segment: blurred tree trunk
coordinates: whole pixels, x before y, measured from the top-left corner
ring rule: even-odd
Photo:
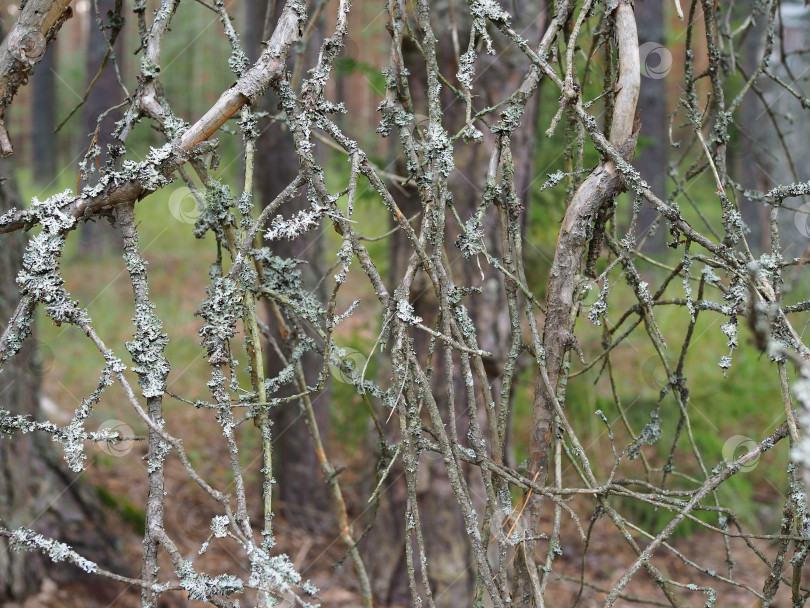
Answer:
[[[288,520],[309,528],[317,528],[328,525],[324,518],[331,518],[328,487],[321,474],[313,443],[297,402],[272,409],[274,456],[279,461],[273,468],[279,490],[280,508]],[[261,132],[256,145],[255,188],[261,205],[270,203],[298,171],[298,161],[290,132],[284,121],[275,121],[271,118],[259,121]],[[306,262],[300,265],[304,286],[312,290],[320,279],[324,245],[320,230],[316,229],[293,241],[275,241],[272,246],[273,254],[280,257],[300,259]],[[283,2],[269,1],[277,13],[270,18],[270,32],[264,32],[268,0],[257,0],[246,5],[246,47],[253,62],[260,53],[264,36],[270,33],[284,6]],[[328,383],[324,390],[312,398],[316,419],[325,442],[328,437],[330,391]],[[308,385],[315,385],[322,366],[322,359],[310,351],[302,359]],[[305,50],[305,65],[313,65],[323,38],[321,26],[316,26]],[[271,117],[279,112],[279,99],[272,89],[265,94],[260,110],[268,112]],[[286,218],[309,206],[303,194],[284,206],[283,212]],[[266,351],[267,361],[267,377],[275,377],[282,367],[274,352],[269,347]],[[325,294],[321,293],[317,296],[320,301],[326,301]]]
[[[658,197],[665,201],[666,193],[668,148],[667,89],[667,63],[671,67],[672,55],[665,45],[664,31],[665,3],[658,0],[640,0],[634,6],[642,53],[642,70],[647,69],[642,78],[638,106],[642,125],[638,145],[639,150],[632,163]],[[646,231],[659,215],[646,202],[641,209],[637,229],[640,234]],[[644,249],[659,252],[664,251],[666,246],[666,230],[662,226],[649,238]],[[644,56],[644,48],[650,51]]]
[[[422,528],[430,570],[430,585],[437,608],[472,606],[475,575],[474,563],[464,524],[440,454],[420,454],[420,484],[417,490]],[[377,514],[377,521],[365,546],[372,582],[378,601],[383,605],[407,605],[410,601],[405,555],[406,541],[406,487],[401,465],[393,468]],[[458,264],[457,285],[482,287],[483,294],[464,300],[475,326],[488,329],[479,333],[479,347],[494,354],[484,363],[493,394],[497,396],[510,341],[510,324],[502,274],[482,261],[480,270],[473,264]],[[495,105],[517,89],[530,66],[524,57],[495,33],[492,37],[501,45],[495,56],[480,54],[474,84],[477,108]],[[480,145],[458,146],[454,151],[456,168],[447,180],[462,221],[474,214],[482,199],[489,161],[495,142],[490,138]],[[535,93],[526,105],[520,126],[510,138],[515,169],[515,191],[528,209],[533,172],[539,92]],[[445,4],[436,4],[430,22],[438,39],[439,69],[446,77],[457,73],[457,54],[451,43],[454,24]],[[545,3],[517,0],[509,6],[515,29],[533,44],[539,41],[546,21]],[[404,49],[417,125],[427,112],[425,61],[414,44]],[[410,301],[426,326],[434,326],[439,308],[433,287],[422,269],[412,284]],[[436,347],[433,362],[434,397],[444,413],[449,409],[444,384],[450,374],[460,403],[466,390],[459,369],[447,370],[441,346]],[[399,283],[413,250],[401,230],[391,236],[389,249],[391,290]],[[446,129],[453,134],[464,126],[464,103],[446,92],[443,102]],[[500,233],[498,213],[492,208],[483,218],[486,249],[499,260],[502,256],[497,237]],[[391,189],[403,214],[410,218],[422,211],[422,203],[415,187]],[[459,437],[466,437],[470,414],[465,404],[458,403],[456,418]],[[413,346],[421,360],[426,360],[430,342],[428,334],[416,333]],[[452,260],[460,255],[453,245],[459,235],[456,225],[448,225],[446,251]],[[482,499],[485,492],[477,471],[468,476],[468,483]],[[457,23],[461,49],[466,49],[469,23]],[[483,400],[479,400],[478,413],[482,428],[487,428],[482,414]],[[405,163],[400,159],[398,173],[406,175]],[[521,219],[524,230],[528,221],[525,212]],[[421,217],[412,222],[418,232]]]
[[[731,140],[727,154],[730,174],[746,188],[758,189],[764,192],[770,189],[768,177],[773,150],[779,150],[779,142],[773,135],[773,126],[764,108],[762,101],[755,96],[749,95],[743,99],[734,131],[736,136]],[[764,252],[770,250],[770,231],[762,228],[769,225],[768,219],[769,211],[765,205],[741,197],[739,204],[744,221],[751,231],[749,243]],[[756,19],[741,53],[745,74],[750,75],[756,70],[764,50],[760,42],[767,23],[766,19]],[[743,5],[746,12],[750,13],[755,0],[747,0]],[[760,87],[768,85],[760,78]]]
[[[123,101],[123,93],[119,84],[111,56],[103,71],[96,82],[82,110],[83,138],[84,146],[90,146],[96,132],[97,135],[95,142],[101,150],[97,160],[103,169],[108,157],[108,145],[115,143],[112,134],[115,122],[121,118],[121,111],[110,112],[99,125],[98,118],[112,107]],[[120,0],[97,0],[98,14],[94,9],[89,12],[91,20],[87,44],[86,67],[86,87],[91,84],[102,64],[109,45],[116,7]],[[119,250],[122,246],[118,234],[104,219],[91,222],[85,222],[81,228],[81,246],[84,251],[100,253],[114,246]],[[113,49],[117,51],[123,48],[120,34],[116,39]],[[96,172],[98,168],[93,161],[93,168]],[[95,173],[91,182],[99,177]],[[100,19],[102,27],[98,27]]]
[[[31,160],[33,171],[33,176],[37,183],[47,185],[53,180],[56,174],[57,142],[54,132],[55,124],[55,48],[46,53],[37,68],[32,81],[32,113],[35,119],[31,121],[32,135],[32,155]]]
[[[13,529],[22,525],[30,525],[33,517],[31,495],[36,495],[37,466],[43,464],[35,458],[35,434],[27,434],[12,441],[3,439],[0,443],[0,519],[5,527]],[[22,415],[36,413],[39,393],[39,377],[36,371],[35,339],[31,337],[26,342],[20,354],[4,363],[0,384],[0,408]],[[0,536],[0,599],[20,599],[37,591],[44,575],[44,560],[28,553],[11,551],[5,539]],[[4,325],[12,316],[18,302],[16,280],[27,239],[21,231],[5,236],[0,251],[0,321]],[[14,179],[10,178],[0,189],[0,214],[13,207],[21,206],[21,200]],[[23,461],[14,457],[21,452],[32,457]],[[3,172],[7,174],[10,162],[3,161]],[[55,491],[50,498],[58,496]]]
[[[21,527],[32,529],[48,538],[55,538],[71,545],[86,557],[113,565],[124,571],[114,549],[115,541],[106,530],[104,517],[94,490],[66,469],[48,436],[41,433],[28,433],[0,439],[0,524],[11,530]],[[48,357],[43,361],[41,355],[50,350],[30,335],[19,354],[0,366],[0,407],[16,415],[26,415],[39,420],[40,382],[49,362]],[[11,551],[5,537],[0,537],[0,602],[26,597],[38,591],[46,573],[49,579],[65,583],[82,574],[72,565],[56,564],[38,553]],[[25,234],[20,231],[1,236],[0,245],[0,333],[13,314],[18,302],[16,281],[27,240]],[[13,176],[11,161],[0,161],[0,175],[9,179],[0,186],[0,215],[11,208],[24,206]],[[102,588],[110,584],[106,581],[100,583],[96,579],[95,584]]]

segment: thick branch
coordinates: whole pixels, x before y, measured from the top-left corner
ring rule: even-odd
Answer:
[[[72,0],[30,0],[23,9],[15,25],[0,46],[0,152],[4,156],[10,156],[13,152],[9,137],[2,122],[4,111],[11,103],[19,87],[27,83],[29,73],[40,61],[44,55],[48,45],[55,37],[62,25],[72,14],[69,4]]]
[[[212,135],[232,116],[248,102],[255,102],[280,75],[285,68],[288,48],[299,39],[305,23],[307,2],[290,1],[286,5],[271,38],[255,65],[247,72],[231,87],[224,92],[214,106],[210,109],[175,142],[180,149],[187,149],[203,141]]]
[[[206,140],[236,112],[248,102],[256,101],[277,78],[285,67],[288,48],[298,39],[306,17],[307,2],[294,2],[290,1],[285,7],[276,29],[261,56],[254,66],[231,87],[223,93],[214,106],[184,133],[172,142],[173,156],[161,165],[161,172],[167,176],[198,154],[200,150],[207,150],[208,146],[197,148],[198,144]],[[135,178],[121,183],[113,180],[98,194],[90,197],[78,195],[60,211],[64,214],[78,219],[84,215],[125,202],[138,201],[156,189],[146,186],[142,178]],[[22,209],[0,222],[0,234],[31,227],[37,222]],[[0,124],[0,137],[3,129]]]
[[[547,389],[539,375],[536,389],[530,445],[530,466],[532,475],[537,474],[538,484],[544,485],[548,469],[548,461],[553,429],[554,409],[559,372],[566,353],[573,344],[571,330],[576,305],[574,297],[578,275],[589,240],[589,229],[599,209],[610,203],[625,187],[624,180],[611,161],[598,166],[580,186],[569,205],[564,218],[549,279],[546,317],[543,339],[545,362],[550,385]],[[619,89],[614,108],[612,142],[623,149],[626,158],[630,158],[635,150],[634,123],[640,80],[637,31],[632,7],[629,2],[623,0],[616,9],[615,19],[619,42]],[[534,524],[539,517],[540,497],[534,501],[531,514]]]
[[[97,195],[78,194],[60,208],[61,214],[78,220],[103,209],[113,207],[119,204],[138,201],[154,191],[156,187],[150,186],[147,179],[138,176],[125,181],[117,181],[114,176],[110,176],[107,186]],[[166,179],[178,168],[194,157],[209,152],[214,146],[210,143],[206,143],[187,150],[182,150],[154,167]],[[27,210],[16,210],[0,218],[0,234],[13,232],[22,229],[29,229],[38,223],[38,218]],[[154,175],[150,175],[150,179],[154,180]]]

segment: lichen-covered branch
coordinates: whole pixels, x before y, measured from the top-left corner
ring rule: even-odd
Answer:
[[[0,435],[4,441],[35,432],[55,441],[73,471],[88,467],[87,444],[127,440],[145,442],[146,469],[136,489],[145,515],[141,576],[129,579],[28,527],[0,526],[14,545],[136,587],[145,606],[157,606],[170,591],[210,605],[304,606],[318,598],[303,571],[334,572],[311,552],[292,559],[280,547],[295,547],[288,510],[273,496],[285,452],[273,443],[287,430],[271,424],[274,410],[289,407],[309,430],[310,478],[328,485],[329,507],[318,532],[343,550],[352,605],[540,607],[589,603],[711,606],[722,592],[766,605],[806,602],[810,589],[802,577],[810,552],[806,491],[810,478],[810,351],[804,344],[810,301],[806,286],[809,190],[783,102],[799,113],[810,107],[793,60],[806,50],[785,51],[784,3],[768,0],[747,5],[694,0],[678,29],[683,51],[651,43],[631,0],[534,2],[390,0],[370,23],[346,2],[288,0],[269,28],[258,60],[249,65],[241,25],[222,0],[188,3],[218,26],[231,83],[201,117],[179,115],[159,65],[181,3],[161,0],[152,14],[136,0],[140,69],[115,134],[116,154],[95,182],[0,215],[0,234],[32,230],[17,279],[22,298],[0,334],[0,366],[19,354],[37,314],[78,329],[93,348],[95,380],[67,424],[9,413],[0,376]],[[197,369],[172,347],[147,274],[135,209],[150,213],[150,197],[181,176],[200,211],[189,231],[209,248],[207,285],[201,286],[196,326],[204,370],[187,393],[166,390],[170,370]],[[114,261],[132,284],[134,336],[120,344],[103,341],[92,317],[70,291],[63,253],[77,226],[100,215],[113,219],[124,241],[124,261]],[[16,52],[0,47],[0,109],[5,108],[66,16],[65,2],[27,0],[16,28],[39,27]],[[660,75],[669,94],[667,192],[652,191],[639,170],[639,91]],[[789,470],[768,469],[768,481],[785,489],[779,523],[747,517],[725,491],[761,458],[770,460],[784,438],[790,438]],[[748,100],[755,100],[783,171],[753,184],[735,163],[733,149]],[[176,471],[209,500],[213,514],[198,547],[172,526],[168,476]],[[736,363],[743,357],[742,376],[762,374],[779,390],[756,395],[757,422],[728,415],[701,383],[740,382]],[[267,167],[260,140],[266,122],[282,123],[293,164],[261,198],[253,193]],[[114,383],[125,397],[114,401],[141,426],[132,436],[88,429],[88,422]],[[378,113],[373,130],[339,116],[357,110],[356,84],[368,76]],[[316,237],[333,247],[325,264],[285,256],[280,242],[310,243]],[[329,415],[368,435],[349,448],[322,423],[316,408],[330,394]],[[136,163],[135,126],[143,120],[164,138]],[[213,423],[202,454],[183,445],[199,431],[184,422],[208,412]],[[380,73],[348,42],[389,47]],[[679,67],[661,75],[646,57],[652,47]],[[220,169],[205,157],[240,151],[224,163],[244,170]],[[596,583],[592,564],[609,564],[611,583]],[[673,532],[689,527],[700,543],[674,543]],[[757,240],[743,220],[753,209],[762,222]],[[269,89],[280,104],[267,115],[259,103]],[[329,35],[316,35],[320,18],[331,10]],[[169,396],[187,410],[178,425]],[[234,561],[198,558],[221,549]],[[609,543],[609,559],[590,559]]]
[[[64,23],[72,15],[71,0],[30,0],[24,3],[17,21],[0,45],[0,154],[7,157],[13,153],[10,137],[3,123],[3,118],[6,108],[10,107],[19,87],[27,83],[30,74],[41,60],[53,40]]]

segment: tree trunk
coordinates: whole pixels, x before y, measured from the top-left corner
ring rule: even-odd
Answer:
[[[332,521],[328,487],[321,474],[313,443],[300,408],[295,401],[283,407],[273,408],[272,413],[274,444],[274,476],[278,484],[281,512],[290,520],[301,526],[322,529]],[[255,186],[260,204],[268,204],[288,185],[290,180],[298,171],[298,160],[289,129],[282,121],[265,121],[260,122],[261,132],[256,144]],[[273,243],[273,254],[282,258],[304,259],[308,262],[299,266],[305,287],[313,289],[321,275],[321,260],[323,256],[323,239],[317,229],[293,241],[278,241]],[[246,44],[254,60],[260,53],[268,1],[251,2],[246,8],[246,18],[249,25],[246,36]],[[321,393],[313,396],[312,401],[317,423],[324,441],[328,438],[330,393],[328,384]],[[319,372],[322,368],[322,358],[309,351],[302,360],[308,386],[316,384]],[[316,27],[311,36],[311,44],[306,47],[304,60],[307,65],[314,63],[322,36],[322,27]],[[279,112],[279,98],[271,89],[264,96],[261,108],[272,116]],[[302,195],[285,205],[282,211],[286,218],[301,210],[308,207],[306,197]],[[267,378],[276,376],[282,367],[273,350],[267,347]],[[276,14],[270,23],[275,24],[284,6],[282,2],[276,2]],[[325,301],[325,292],[317,296],[320,301]],[[299,391],[291,388],[291,394]]]
[[[745,97],[738,112],[738,128],[734,129],[736,137],[730,142],[728,149],[729,173],[745,187],[765,191],[769,190],[768,178],[771,150],[778,150],[779,143],[773,138],[770,120],[763,107],[761,100],[754,96],[750,95]],[[769,209],[757,201],[753,202],[741,197],[739,204],[744,220],[751,231],[749,241],[752,246],[756,245],[764,252],[770,250],[770,231],[762,228],[768,225]],[[758,19],[752,27],[752,32],[747,38],[741,53],[745,73],[750,76],[757,68],[763,52],[761,41],[767,22],[763,19]],[[746,11],[752,10],[753,1],[745,2]]]
[[[666,197],[668,142],[667,74],[672,63],[672,53],[665,47],[664,30],[664,3],[657,0],[645,0],[635,3],[634,8],[640,34],[639,42],[642,58],[642,76],[638,108],[641,119],[641,129],[638,147],[640,152],[633,161],[634,166],[656,195],[664,201]],[[645,232],[659,215],[649,204],[643,203],[637,225],[638,234]],[[667,237],[666,230],[661,225],[654,235],[648,238],[645,249],[657,252],[665,251]]]
[[[96,82],[83,108],[83,143],[89,147],[94,140],[100,151],[97,161],[88,162],[88,173],[82,177],[93,184],[98,178],[99,165],[103,169],[108,157],[108,146],[116,143],[112,135],[115,122],[121,118],[121,111],[110,112],[99,125],[98,118],[112,107],[123,101],[123,92],[119,85],[112,58],[110,56],[103,71]],[[90,13],[91,20],[87,45],[85,85],[89,86],[101,67],[108,48],[112,31],[110,17],[114,12],[117,0],[97,0],[98,14],[94,9]],[[85,252],[100,253],[114,247],[120,250],[122,246],[117,232],[104,220],[98,220],[84,223],[80,230],[82,248]],[[113,48],[117,51],[122,48],[121,36],[118,36]],[[101,29],[98,23],[99,18],[103,24]]]
[[[34,481],[39,479],[32,469],[39,463],[35,458],[22,462],[14,456],[21,453],[35,455],[35,435],[27,434],[13,441],[5,439],[0,442],[0,522],[9,529],[32,524],[31,499],[38,493]],[[36,340],[30,337],[19,354],[3,365],[3,373],[0,382],[0,407],[16,414],[31,414],[36,412],[39,392],[39,377],[36,366]],[[5,539],[0,536],[0,599],[18,599],[29,595],[38,589],[44,575],[43,560],[37,556],[10,550]],[[6,236],[0,248],[0,318],[3,329],[15,310],[18,300],[15,279],[21,265],[22,254],[27,240],[20,231]],[[0,214],[13,207],[19,207],[21,202],[14,179],[10,179],[0,189]],[[6,174],[9,163],[3,162]]]
[[[78,480],[76,475],[67,470],[48,437],[40,433],[28,433],[0,439],[0,525],[11,530],[21,527],[31,529],[45,536],[67,542],[86,557],[123,569],[114,551],[115,542],[105,530],[105,518],[92,487]],[[41,379],[47,370],[49,348],[30,335],[18,355],[0,365],[0,408],[10,411],[14,415],[26,415],[40,420],[39,400]],[[0,601],[23,598],[37,591],[45,576],[58,582],[67,583],[81,573],[75,566],[53,563],[46,557],[35,553],[11,551],[5,537],[0,537]],[[18,302],[16,281],[27,240],[23,232],[19,231],[4,236],[0,241],[0,333],[13,314]],[[0,175],[11,178],[0,187],[0,215],[11,208],[23,206],[11,169],[11,161],[0,161]],[[105,580],[100,587],[110,585]]]
[[[33,118],[31,122],[32,134],[32,155],[33,177],[40,184],[47,185],[53,180],[56,174],[57,141],[53,132],[55,127],[55,48],[45,54],[37,68],[32,81],[32,110]]]

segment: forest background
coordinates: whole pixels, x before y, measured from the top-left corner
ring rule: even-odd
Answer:
[[[389,463],[400,458],[397,415],[378,436],[388,411],[369,416],[369,396],[358,390],[357,372],[387,388],[401,371],[379,346],[390,317],[365,277],[352,271],[334,305],[338,311],[355,310],[332,329],[337,358],[324,364],[323,353],[301,356],[306,383],[317,384],[322,367],[330,377],[312,396],[312,418],[295,404],[272,409],[276,542],[302,576],[313,580],[324,605],[356,605],[368,599],[342,534],[330,477],[340,478],[344,511],[368,569],[373,596],[380,607],[405,605],[422,593],[438,606],[471,605],[484,591],[439,455],[421,454],[418,500],[426,541],[411,538],[405,473]],[[654,333],[672,346],[666,357],[641,327],[623,337],[609,360],[600,354],[610,343],[597,319],[608,289],[603,280],[583,296],[564,400],[579,443],[558,442],[559,487],[585,475],[570,453],[584,446],[597,477],[639,478],[663,488],[668,472],[679,471],[673,491],[691,492],[720,464],[741,458],[786,421],[785,388],[800,376],[800,364],[771,362],[745,318],[690,313],[688,284],[697,272],[656,304]],[[114,124],[127,111],[121,81],[134,91],[143,66],[137,21],[124,1],[124,23],[108,21],[120,1],[81,0],[4,118],[15,152],[2,166],[15,205],[95,183],[103,169]],[[752,194],[810,177],[806,114],[810,17],[802,2],[737,2],[717,9],[729,34],[722,67],[727,97],[747,93],[731,114],[723,155],[723,187],[736,188],[749,251],[759,261],[773,249],[772,208]],[[756,605],[771,593],[769,577],[784,566],[790,584],[776,585],[770,601],[807,598],[801,577],[808,541],[793,539],[799,575],[785,561],[784,537],[805,534],[799,523],[785,530],[785,511],[797,508],[789,443],[782,442],[715,489],[713,507],[685,519],[668,535],[673,549],[660,559],[673,578],[697,584],[662,593],[654,575],[636,577],[621,597],[647,604],[698,605],[722,570],[732,581],[716,605]],[[174,364],[165,384],[165,420],[182,433],[185,452],[205,478],[229,485],[229,453],[214,412],[199,406],[209,398],[210,354],[200,347],[200,309],[223,238],[194,235],[202,215],[197,196],[207,187],[197,177],[164,186],[133,207],[141,253],[148,266],[151,299],[169,337],[164,356]],[[703,155],[717,144],[682,111],[685,82],[715,65],[703,22],[704,3],[696,2],[681,17],[678,2],[635,1],[641,59],[640,130],[632,163],[655,195],[680,207],[684,218],[715,236],[724,235],[726,211],[717,201],[717,173]],[[74,506],[59,514],[53,528],[84,540],[89,551],[104,555],[137,579],[146,520],[148,429],[117,383],[106,390],[83,425],[88,431],[120,433],[118,442],[86,439],[87,471],[60,481],[90,494],[84,506],[117,523],[85,529],[86,511]],[[521,188],[525,281],[534,301],[545,302],[563,217],[585,175],[601,158],[568,110],[556,130],[561,91],[547,82],[536,91],[525,142]],[[391,138],[380,138],[381,103],[391,87],[389,14],[375,3],[357,2],[324,96],[346,105],[334,122],[361,147],[394,194],[414,228],[421,223],[419,201],[408,200],[407,167]],[[555,534],[555,569],[543,583],[548,605],[599,605],[635,556],[615,527],[595,525],[599,508],[574,496],[538,518]],[[233,53],[219,14],[205,3],[185,0],[177,5],[161,53],[160,84],[176,115],[193,124],[236,80],[228,62]],[[68,292],[89,312],[96,333],[115,350],[132,340],[134,309],[131,278],[122,264],[121,230],[103,218],[85,224],[66,241],[61,266]],[[683,271],[683,237],[635,194],[620,194],[609,222],[616,239],[593,264],[595,276],[616,266],[621,275],[611,276],[611,322],[637,305],[638,285],[668,285],[673,267]],[[54,323],[40,310],[24,366],[34,400],[0,407],[68,425],[81,401],[98,387],[99,350],[77,327]],[[0,597],[36,605],[140,605],[142,590],[130,584],[55,574],[43,563],[25,584],[5,581]],[[261,101],[253,189],[259,205],[270,203],[299,172],[299,158],[278,97],[272,91]],[[354,225],[381,276],[395,285],[413,251],[374,188],[363,181],[353,193]],[[165,528],[178,540],[178,554],[191,557],[210,534],[217,505],[190,481],[182,465],[167,463]],[[795,326],[803,337],[810,284],[804,270],[810,248],[807,196],[798,196],[779,210],[781,260],[800,260],[780,269]],[[328,220],[299,238],[278,242],[273,254],[299,259],[300,287],[327,305],[345,236]],[[537,379],[528,356],[513,373],[502,463],[531,479],[529,458]],[[483,352],[506,333],[496,313],[506,300],[487,301],[488,288],[500,289],[486,253],[478,249],[458,276],[483,293],[481,309],[472,311]],[[619,493],[610,498],[644,548],[671,520],[678,507]],[[309,42],[291,48],[290,81],[300,83],[319,60],[320,41],[335,29],[338,2],[312,3]],[[283,6],[233,1],[215,4],[229,14],[251,63],[258,59],[267,14],[277,19]],[[221,130],[212,175],[237,194],[245,185],[244,143],[234,120]],[[457,238],[485,192],[486,163],[461,155],[455,164],[474,167],[454,191],[461,216],[452,231]],[[241,464],[255,516],[261,516],[261,435],[252,425],[242,425],[239,439],[251,447]],[[591,99],[610,89],[601,78],[616,68],[587,45],[585,36],[577,48],[584,97]],[[320,138],[315,156],[333,193],[344,189],[351,169],[346,152]],[[491,94],[520,85],[513,51],[502,51],[478,77]],[[167,137],[144,120],[133,128],[125,157],[142,163]],[[424,274],[410,286],[412,313],[433,328],[439,305]],[[209,571],[244,571],[245,555],[232,547],[218,546],[201,559]],[[774,5],[777,39],[768,80],[746,89],[746,81],[763,61]],[[501,540],[506,545],[527,488],[509,488]],[[611,256],[628,230],[639,238],[632,248],[640,276]],[[15,516],[0,512],[4,522],[35,528],[42,505],[15,506]],[[434,30],[446,43],[456,30],[445,3],[436,2]],[[492,386],[499,386],[508,356],[481,359]],[[728,505],[747,532],[738,538],[718,532]],[[406,128],[422,138],[432,121],[427,105]],[[21,7],[5,0],[0,5],[4,32],[14,26]],[[600,12],[612,3],[599,3],[582,27],[598,41]],[[186,605],[189,588],[161,593],[161,605]],[[405,557],[422,550],[432,565],[422,575]],[[330,461],[325,467],[310,435],[316,422]],[[706,78],[694,85],[698,105],[715,93]],[[465,108],[461,103],[444,107],[447,125],[456,125]],[[422,355],[437,346],[422,331],[413,348]],[[3,437],[7,466],[22,453]],[[285,367],[267,347],[267,371]],[[272,326],[274,313],[268,309],[256,314]],[[525,22],[542,22],[540,5]],[[145,2],[149,19],[161,3]],[[687,332],[689,357],[678,352]],[[114,56],[107,51],[110,33],[115,31]],[[9,548],[0,562],[12,572]],[[695,554],[711,565],[692,568]],[[635,452],[633,459],[618,456],[623,447]],[[562,69],[563,43],[554,65]],[[572,9],[567,32],[578,22]],[[480,516],[487,500],[481,487]]]

